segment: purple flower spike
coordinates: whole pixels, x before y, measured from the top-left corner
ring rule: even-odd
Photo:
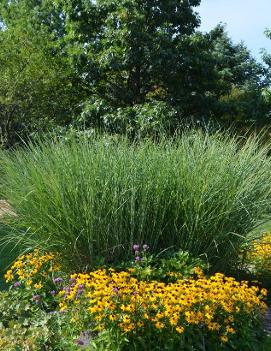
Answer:
[[[15,288],[20,286],[22,284],[18,281],[14,283],[13,286],[14,288],[15,286]]]
[[[83,291],[82,290],[78,290],[76,294],[76,299],[77,299],[82,295]]]
[[[146,243],[145,245],[144,243],[143,248],[144,251],[148,251],[149,249],[149,247]]]
[[[116,287],[114,287],[113,290],[113,292],[118,293],[119,291],[120,290]]]
[[[58,278],[54,278],[53,281],[56,285],[57,284],[63,282],[63,279],[60,277],[56,277]]]
[[[139,262],[141,259],[138,255],[135,259],[136,262]]]
[[[49,292],[51,293],[50,294],[53,296],[57,295],[56,294],[56,291],[54,290]]]
[[[138,252],[140,249],[140,245],[138,244],[134,244],[133,246],[133,250],[136,252]]]
[[[84,284],[80,284],[78,287],[78,289],[84,289]]]

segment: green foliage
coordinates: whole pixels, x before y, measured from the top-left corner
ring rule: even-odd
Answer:
[[[185,1],[170,0],[165,1],[113,0],[86,1],[58,0],[27,1],[3,0],[0,4],[1,27],[0,32],[0,112],[1,120],[0,125],[1,145],[12,146],[22,138],[33,137],[49,130],[72,126],[88,127],[121,133],[128,133],[132,136],[156,134],[158,129],[172,133],[184,123],[214,119],[226,125],[236,121],[240,124],[266,124],[270,116],[270,106],[262,95],[262,90],[268,87],[270,75],[262,64],[256,62],[243,44],[233,44],[224,27],[219,25],[207,34],[196,31],[201,19],[195,11],[201,0]]]
[[[268,212],[270,204],[270,161],[267,155],[269,147],[261,147],[259,140],[251,138],[246,141],[221,134],[211,135],[192,131],[172,140],[162,140],[155,144],[148,140],[130,144],[126,139],[103,137],[94,137],[89,141],[78,141],[71,139],[66,143],[51,143],[47,141],[11,152],[1,152],[0,157],[2,172],[3,195],[11,204],[18,216],[9,220],[9,224],[14,230],[3,238],[7,242],[15,242],[28,248],[38,246],[44,248],[53,247],[78,266],[93,265],[97,257],[105,256],[106,263],[129,257],[132,244],[136,242],[147,242],[155,254],[168,247],[188,251],[194,256],[205,255],[208,261],[221,269],[225,269],[237,259],[239,247],[244,241],[246,236],[262,216]]]
[[[129,107],[120,107],[116,109],[109,106],[106,101],[96,99],[95,101],[86,104],[80,119],[78,119],[79,126],[83,126],[85,128],[98,128],[109,133],[113,133],[124,134],[130,137],[139,137],[154,136],[163,133],[170,133],[178,126],[178,111],[164,102],[154,101],[154,100],[147,103],[134,105]]]
[[[175,0],[165,1],[140,1],[136,0],[128,1],[118,0],[88,2],[78,0],[76,8],[71,0],[58,1],[64,15],[64,22],[67,33],[66,38],[71,46],[69,50],[74,57],[75,65],[85,78],[85,82],[94,94],[106,100],[110,105],[119,107],[128,106],[145,102],[146,96],[158,87],[166,90],[176,82],[176,73],[172,72],[173,67],[179,62],[179,54],[182,47],[182,40],[194,32],[195,27],[199,24],[199,20],[192,6],[198,6],[201,1],[197,0],[180,2]],[[184,58],[180,63],[185,63]]]
[[[7,351],[62,351],[66,350],[73,351],[81,349],[75,343],[76,331],[72,330],[68,320],[62,314],[52,309],[48,311],[44,310],[43,306],[33,301],[33,296],[27,291],[25,291],[25,287],[21,287],[17,288],[11,287],[9,291],[0,292],[0,349]]]
[[[211,114],[223,123],[228,124],[236,122],[240,125],[249,125],[256,121],[259,125],[263,125],[268,118],[267,114],[268,110],[265,102],[262,98],[262,89],[269,83],[266,79],[266,71],[263,65],[257,62],[243,43],[235,44],[227,34],[225,26],[219,25],[210,32],[212,53],[209,61],[213,63],[216,74],[215,78],[212,83],[215,92],[210,106]]]
[[[18,350],[46,350],[46,345],[49,338],[54,336],[50,334],[47,324],[49,322],[50,316],[44,312],[42,313],[37,306],[32,303],[31,299],[22,292],[16,291],[11,292],[1,292],[0,307],[0,334],[1,338],[0,345],[3,350],[13,351]]]
[[[173,130],[177,120],[179,126],[183,120],[215,118],[225,123],[241,118],[243,122],[262,119],[262,108],[257,113],[254,103],[261,94],[264,72],[263,66],[256,62],[243,44],[233,44],[223,26],[219,25],[209,33],[194,32],[200,21],[190,7],[198,5],[199,1],[179,3],[159,1],[153,6],[152,2],[140,2],[136,0],[130,2],[122,1],[114,1],[80,2],[76,8],[72,5],[72,1],[59,1],[59,9],[62,8],[64,13],[64,25],[68,34],[64,37],[70,44],[69,48],[76,70],[81,73],[85,85],[94,96],[90,98],[98,101],[87,104],[94,118],[104,113],[104,118],[92,119],[96,127],[105,126],[101,122],[109,120],[116,131],[131,129],[131,118],[126,119],[127,111],[138,109],[141,104],[148,104],[153,101],[163,101],[169,110],[176,109],[178,113],[173,116],[165,114],[163,118],[166,122],[165,129],[168,123]],[[244,95],[244,103],[229,101],[222,98],[230,94],[234,88],[245,89],[251,93]],[[132,119],[132,123],[137,125],[137,119]],[[108,109],[111,113],[108,119]]]
[[[150,281],[154,280],[166,282],[174,282],[178,279],[188,278],[198,274],[203,274],[202,269],[208,270],[208,267],[202,259],[193,257],[187,252],[182,251],[174,252],[170,250],[166,250],[156,255],[154,255],[149,252],[150,248],[146,245],[133,245],[140,247],[134,251],[134,260],[125,264],[125,266],[120,267],[132,268],[131,272],[137,279]]]
[[[10,265],[15,259],[18,255],[17,248],[12,244],[10,245],[6,245],[5,247],[1,246],[0,249],[1,264],[0,267],[0,291],[6,287],[6,285],[3,278],[5,272]],[[7,225],[0,223],[0,240],[4,239],[2,238],[6,236],[7,236],[10,229]]]
[[[265,75],[266,75],[266,79],[269,84],[267,84],[267,85],[263,91],[263,98],[267,107],[268,111],[267,116],[267,118],[271,116],[271,93],[270,89],[271,71],[271,52],[270,54],[267,50],[263,50],[263,56],[262,58],[266,66],[266,70]],[[271,32],[270,30],[266,30],[265,33],[268,38],[271,39]]]
[[[42,132],[51,128],[55,125],[64,125],[70,122],[72,113],[76,108],[78,94],[74,91],[73,76],[66,56],[61,55],[61,48],[54,39],[54,35],[47,30],[45,26],[38,26],[35,20],[34,11],[29,2],[27,6],[23,1],[16,5],[10,3],[11,9],[5,11],[2,3],[1,12],[6,27],[0,29],[0,63],[1,67],[0,80],[0,146],[12,146],[22,138],[26,139],[34,132]],[[34,17],[29,21],[29,15]]]
[[[70,335],[71,331],[65,320],[58,311],[58,304],[56,296],[61,286],[62,279],[60,275],[65,276],[63,272],[59,272],[60,268],[55,255],[35,250],[35,251],[19,257],[17,259],[5,274],[6,283],[9,289],[0,293],[0,348],[4,350],[13,351],[53,351],[72,350],[69,346],[74,344]]]

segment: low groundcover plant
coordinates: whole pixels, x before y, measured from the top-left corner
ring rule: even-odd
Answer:
[[[55,321],[58,317],[53,311],[58,307],[55,298],[58,283],[56,280],[60,272],[60,266],[56,255],[52,253],[43,253],[39,250],[35,250],[19,257],[5,274],[6,281],[10,286],[9,290],[0,292],[0,350],[11,351],[33,351],[58,350],[55,346],[60,336],[58,325]]]

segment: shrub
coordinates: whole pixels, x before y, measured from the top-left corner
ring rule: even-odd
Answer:
[[[98,128],[109,133],[117,133],[129,135],[131,137],[137,137],[154,136],[162,132],[169,132],[176,129],[179,123],[180,113],[168,104],[164,102],[152,100],[143,104],[137,104],[127,107],[110,108],[105,100],[95,99],[95,101],[90,101],[85,107],[77,123],[81,125],[94,128]]]
[[[5,236],[6,242],[14,241],[28,248],[36,246],[61,252],[63,257],[78,267],[93,265],[98,258],[103,256],[106,262],[122,260],[131,255],[130,248],[133,242],[149,243],[155,253],[169,247],[176,251],[181,250],[188,251],[195,257],[202,255],[216,268],[225,269],[236,261],[240,247],[243,243],[247,234],[270,208],[270,160],[267,154],[269,148],[261,146],[258,140],[251,138],[246,141],[220,134],[210,135],[195,131],[185,133],[177,138],[153,143],[147,140],[131,144],[126,139],[94,137],[91,141],[80,141],[70,140],[66,143],[41,142],[10,152],[1,152],[0,161],[2,172],[2,193],[13,207],[18,217],[9,219],[9,224],[13,229],[13,233]]]

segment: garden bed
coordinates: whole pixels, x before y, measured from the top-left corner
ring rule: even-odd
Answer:
[[[264,302],[268,291],[251,285],[246,281],[239,282],[220,273],[208,277],[203,272],[202,268],[194,265],[199,261],[191,259],[186,253],[181,253],[172,259],[154,261],[149,254],[147,244],[143,249],[134,244],[135,260],[118,269],[103,268],[86,273],[76,273],[69,275],[63,272],[59,263],[60,256],[52,253],[44,253],[38,250],[19,257],[6,274],[5,278],[10,287],[9,292],[3,292],[0,307],[1,325],[0,330],[2,347],[9,351],[18,347],[22,350],[69,350],[78,350],[83,346],[88,350],[105,350],[109,347],[118,351],[139,350],[144,344],[146,350],[233,350],[267,350],[264,345],[269,341],[268,337],[270,312]],[[267,311],[267,318],[264,327],[262,317]],[[158,267],[164,267],[163,272]],[[176,270],[176,263],[180,264]],[[175,271],[170,270],[175,266]]]
[[[0,152],[2,169],[1,194],[8,202],[0,201],[2,248],[10,263],[17,248],[18,255],[5,274],[7,289],[1,292],[0,315],[0,346],[6,351],[76,351],[81,349],[101,351],[175,350],[190,351],[270,351],[270,312],[267,308],[266,299],[271,263],[271,236],[267,232],[260,238],[253,230],[258,222],[268,214],[271,202],[269,149],[264,147],[255,139],[244,141],[221,134],[211,135],[191,131],[176,139],[133,143],[126,139],[102,138],[98,137],[88,142],[75,140],[57,144],[40,143],[10,152]]]

